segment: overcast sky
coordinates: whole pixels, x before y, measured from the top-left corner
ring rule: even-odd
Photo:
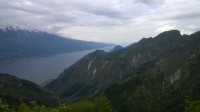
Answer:
[[[200,0],[0,0],[0,25],[3,26],[7,25],[18,26],[23,28],[36,29],[41,30],[60,35],[77,39],[93,41],[116,43],[117,44],[128,44],[139,41],[142,37],[153,37],[160,33],[160,32],[172,29],[177,29],[184,33],[189,34],[194,32],[200,29]]]

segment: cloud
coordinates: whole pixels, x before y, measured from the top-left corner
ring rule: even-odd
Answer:
[[[64,36],[70,36],[76,39],[99,41],[104,42],[125,43],[129,43],[137,41],[143,37],[156,36],[159,32],[167,30],[176,28],[180,30],[184,33],[190,33],[199,30],[200,26],[200,6],[199,8],[200,2],[199,0],[135,0],[47,0],[1,0],[0,9],[0,15],[1,26],[8,25],[18,26],[23,28],[43,30],[52,33],[58,34]]]
[[[164,3],[165,0],[134,0],[134,2],[137,2],[146,4],[150,5],[155,4],[160,4]]]
[[[161,27],[156,30],[158,32],[162,32],[171,30],[175,29],[175,25],[166,25],[162,27]]]
[[[180,19],[191,19],[198,18],[196,19],[200,18],[200,12],[189,12],[191,13],[186,13],[180,14],[174,18],[177,19],[179,20]]]

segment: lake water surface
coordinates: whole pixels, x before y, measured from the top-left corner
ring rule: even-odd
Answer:
[[[53,79],[58,77],[61,72],[66,68],[73,64],[84,56],[96,50],[97,49],[91,49],[93,50],[88,50],[70,53],[65,53],[47,57],[34,58],[30,59],[18,60],[11,63],[4,64],[0,65],[0,72],[3,73],[8,73],[12,75],[14,75],[20,78],[29,80],[34,82],[40,84],[45,81],[49,79]],[[114,47],[108,47],[104,48],[99,48],[105,51],[109,51]]]

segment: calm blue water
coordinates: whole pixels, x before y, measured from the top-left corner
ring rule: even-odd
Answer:
[[[44,57],[29,59],[19,60],[11,63],[3,64],[5,65],[0,65],[0,72],[3,73],[8,73],[16,76],[20,78],[29,80],[34,82],[40,84],[45,81],[49,79],[53,79],[58,77],[61,72],[66,68],[73,64],[84,56],[96,50],[97,49],[92,49],[94,50],[88,50],[70,53],[65,53],[56,55],[49,57]],[[114,47],[108,47],[104,48],[99,48],[105,51],[109,51]]]

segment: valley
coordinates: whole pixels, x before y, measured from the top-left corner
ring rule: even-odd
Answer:
[[[27,95],[32,94],[35,100],[40,103],[35,105],[40,109],[44,108],[52,112],[51,108],[41,106],[46,104],[38,99],[37,100],[38,95],[42,95],[40,91],[45,91],[50,95],[45,95],[46,97],[50,97],[52,93],[57,99],[59,106],[54,109],[58,111],[62,108],[66,111],[68,109],[73,112],[88,110],[93,111],[99,107],[98,111],[103,111],[110,112],[114,111],[119,112],[133,112],[131,111],[140,112],[181,112],[185,111],[190,112],[195,112],[199,110],[200,90],[199,74],[200,66],[200,32],[196,32],[190,35],[181,35],[179,30],[170,30],[162,33],[153,38],[143,38],[138,42],[127,47],[110,52],[106,52],[103,50],[97,50],[85,56],[64,70],[59,76],[59,77],[48,82],[42,87],[36,84],[23,83],[19,82],[21,79],[14,78],[16,81],[11,78],[3,78],[6,77],[14,77],[6,74],[1,74],[1,85],[0,89],[5,94],[1,94],[3,101],[10,105],[17,105],[13,102],[27,102],[25,106],[21,104],[24,108],[31,109],[29,102],[34,99],[26,100],[24,96]],[[25,88],[18,92],[17,88],[24,87],[32,88],[43,89],[35,92],[29,91]],[[12,90],[20,96],[16,98],[14,94],[13,99],[9,99]],[[100,107],[96,104],[103,105],[105,108]],[[55,104],[48,102],[54,106],[57,106]],[[9,86],[16,83],[17,85]],[[79,108],[74,108],[74,106]]]
[[[0,112],[200,112],[200,8],[200,0],[0,0]]]

